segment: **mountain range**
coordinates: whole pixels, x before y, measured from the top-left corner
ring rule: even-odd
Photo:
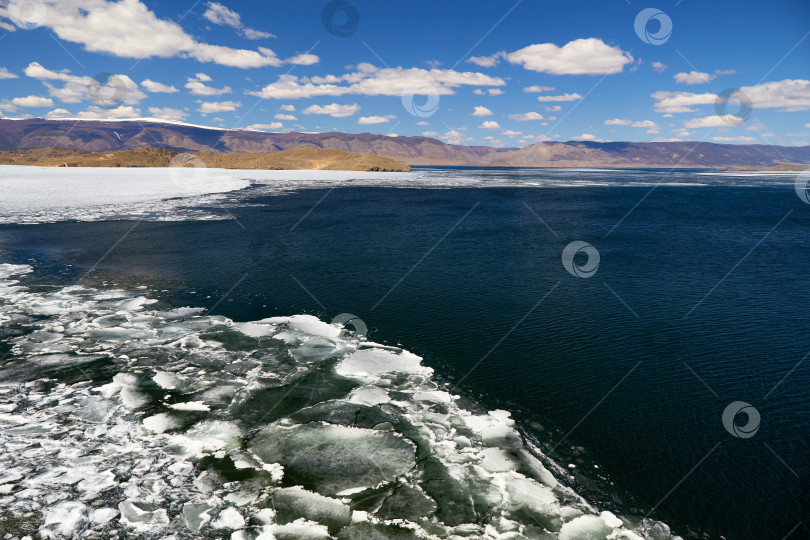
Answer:
[[[184,152],[261,153],[300,148],[332,148],[352,152],[384,156],[412,166],[501,166],[528,167],[652,167],[715,168],[772,167],[783,164],[793,164],[810,167],[810,146],[799,147],[723,144],[690,141],[662,142],[592,142],[588,141],[540,142],[522,148],[452,145],[433,138],[340,133],[306,133],[296,132],[274,133],[245,129],[222,129],[154,119],[118,120],[58,120],[30,118],[26,119],[0,119],[0,150],[14,150],[53,147],[85,152],[107,152],[152,147]]]

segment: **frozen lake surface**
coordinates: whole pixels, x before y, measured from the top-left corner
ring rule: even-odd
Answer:
[[[695,172],[687,170],[620,169],[522,169],[418,168],[409,173],[354,172],[346,171],[288,171],[175,168],[63,168],[20,166],[3,166],[0,170],[0,223],[41,223],[65,221],[94,221],[131,218],[155,221],[174,221],[230,218],[228,207],[253,196],[301,190],[346,187],[382,187],[440,189],[465,187],[470,188],[524,187],[589,187],[738,186],[792,186],[799,172]]]

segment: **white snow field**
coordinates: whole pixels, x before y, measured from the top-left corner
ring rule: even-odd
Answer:
[[[33,223],[63,221],[90,221],[120,217],[141,217],[167,215],[183,202],[180,198],[193,200],[184,202],[205,202],[205,196],[243,189],[251,183],[232,174],[219,174],[213,170],[166,168],[63,168],[20,166],[2,166],[0,170],[0,223]]]
[[[352,172],[336,171],[270,171],[193,168],[100,168],[1,166],[0,174],[0,223],[17,223],[28,224],[67,221],[93,221],[117,219],[133,219],[160,220],[222,219],[221,215],[206,212],[204,208],[241,200],[239,195],[226,200],[226,194],[234,194],[251,186],[261,189],[260,193],[299,188],[341,185],[397,185],[400,181],[413,177],[408,173]]]

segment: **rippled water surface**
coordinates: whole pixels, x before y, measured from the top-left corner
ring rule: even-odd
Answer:
[[[15,535],[111,537],[126,534],[255,538],[487,537],[496,538],[669,538],[666,523],[681,537],[745,539],[807,536],[810,426],[807,307],[810,303],[807,272],[810,208],[794,191],[795,175],[674,171],[420,169],[410,174],[381,175],[228,171],[218,192],[164,190],[156,180],[150,200],[109,197],[97,205],[26,199],[22,192],[0,209],[0,334],[0,526]],[[588,242],[599,254],[600,266],[587,280],[565,271],[561,255],[573,241]],[[363,321],[369,336],[357,333],[327,322],[347,311]],[[741,401],[760,415],[757,429],[742,411],[724,428],[724,410]]]

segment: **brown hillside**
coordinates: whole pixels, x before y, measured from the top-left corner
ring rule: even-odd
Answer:
[[[410,167],[387,157],[351,152],[329,148],[299,148],[269,153],[234,153],[220,154],[205,152],[197,154],[209,167],[218,168],[263,169],[370,171],[410,171]]]
[[[210,168],[284,170],[333,170],[356,171],[409,171],[410,167],[387,157],[348,152],[341,150],[325,148],[301,148],[267,153],[219,153],[204,152],[193,155],[199,158]],[[41,148],[39,149],[0,151],[0,164],[31,165],[59,167],[169,167],[172,161],[181,152],[160,148],[144,148],[106,152],[85,153],[63,148]]]
[[[689,141],[655,142],[591,142],[587,141],[541,142],[521,148],[452,145],[427,137],[388,136],[368,133],[273,133],[245,130],[229,130],[146,119],[113,121],[77,120],[53,120],[32,118],[22,120],[0,119],[0,150],[14,150],[52,148],[69,148],[76,152],[111,152],[156,147],[182,152],[268,153],[299,148],[328,148],[389,158],[410,165],[501,166],[524,167],[624,167],[707,168],[770,167],[789,162],[800,167],[810,167],[810,147],[724,144]]]

